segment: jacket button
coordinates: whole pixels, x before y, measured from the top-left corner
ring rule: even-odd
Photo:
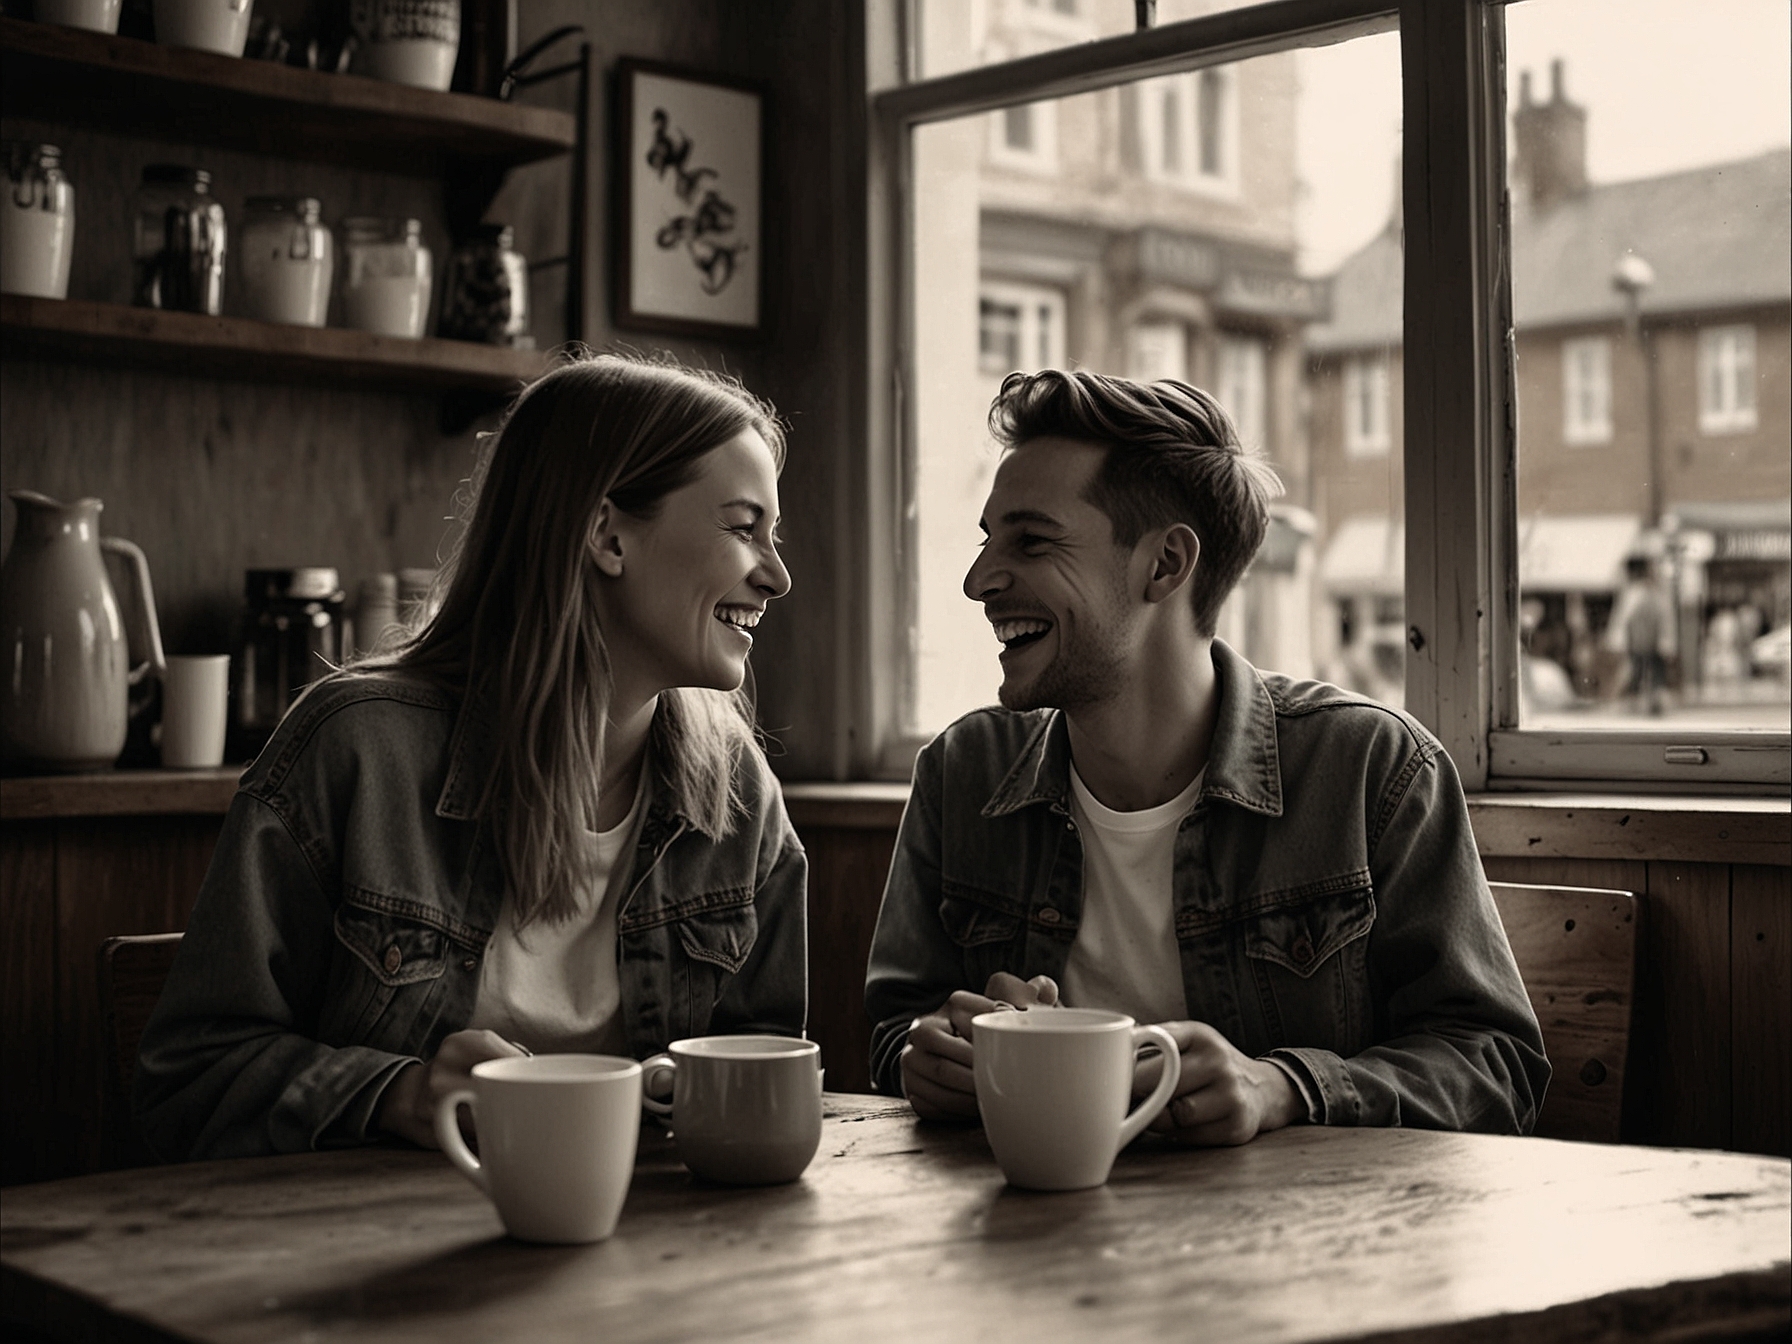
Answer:
[[[477,958],[473,956],[467,956],[463,962],[463,969],[467,971],[471,971],[475,969],[477,965]]]
[[[1060,912],[1052,907],[1044,907],[1038,913],[1038,918],[1043,924],[1054,925],[1060,922]]]
[[[403,959],[401,949],[394,943],[386,950],[383,960],[384,969],[388,975],[394,974],[398,971]]]
[[[1309,938],[1303,934],[1296,939],[1291,949],[1292,958],[1300,965],[1305,965],[1313,959],[1314,951],[1313,946]]]

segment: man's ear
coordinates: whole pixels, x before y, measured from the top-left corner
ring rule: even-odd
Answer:
[[[588,541],[588,549],[594,562],[602,573],[610,577],[621,577],[624,567],[624,542],[616,523],[619,511],[614,508],[609,499],[604,498],[592,523]]]
[[[1144,596],[1147,602],[1162,602],[1184,590],[1192,578],[1199,562],[1201,545],[1198,537],[1187,524],[1177,523],[1166,529],[1154,546],[1150,556],[1151,564]]]

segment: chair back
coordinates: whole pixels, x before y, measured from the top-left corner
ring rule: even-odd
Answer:
[[[150,1016],[160,996],[182,938],[180,933],[106,938],[99,951],[99,981],[106,1065],[105,1094],[102,1099],[104,1121],[103,1156],[107,1166],[141,1165],[153,1160],[138,1137],[131,1119],[130,1099],[139,1044]]]
[[[1493,882],[1490,887],[1541,1030],[1553,1073],[1535,1131],[1544,1137],[1611,1142],[1620,1140],[1624,1082],[1632,1014],[1637,938],[1637,899],[1633,893],[1615,890]]]

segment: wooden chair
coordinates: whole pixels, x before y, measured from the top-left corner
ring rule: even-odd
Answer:
[[[1490,887],[1541,1029],[1553,1073],[1535,1131],[1540,1137],[1613,1142],[1620,1140],[1624,1079],[1630,1031],[1637,939],[1637,899],[1631,892],[1493,882]]]
[[[131,1118],[130,1099],[138,1048],[148,1020],[158,1000],[183,936],[179,933],[106,938],[99,951],[99,980],[106,1066],[102,1102],[103,1128],[103,1161],[107,1167],[145,1165],[154,1161],[138,1136]]]

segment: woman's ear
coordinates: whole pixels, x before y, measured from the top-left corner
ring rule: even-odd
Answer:
[[[1186,524],[1178,523],[1167,528],[1154,549],[1145,595],[1147,602],[1161,602],[1186,588],[1198,565],[1201,547],[1198,536]]]
[[[602,573],[610,577],[621,577],[624,567],[624,547],[622,535],[615,525],[619,511],[614,508],[609,499],[604,498],[593,521],[588,540],[588,549],[594,562]]]

